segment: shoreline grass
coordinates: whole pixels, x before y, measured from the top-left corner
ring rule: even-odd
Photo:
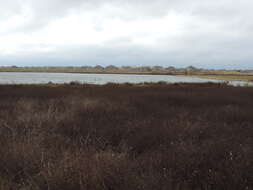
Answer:
[[[253,75],[241,75],[235,74],[237,75],[228,74],[218,75],[220,74],[206,75],[201,75],[197,74],[195,75],[191,75],[194,77],[209,79],[221,80],[234,81],[244,81],[253,82]]]
[[[136,75],[134,74],[143,75],[174,75],[170,72],[165,72],[167,71],[162,72],[158,72],[152,71],[149,72],[139,71],[119,70],[121,69],[115,70],[101,70],[93,69],[85,70],[87,69],[82,69],[76,68],[78,69],[73,69],[55,68],[57,69],[52,68],[48,69],[43,68],[39,69],[41,68],[0,68],[0,73],[3,72],[34,72],[53,73],[68,73],[87,74],[131,74]]]

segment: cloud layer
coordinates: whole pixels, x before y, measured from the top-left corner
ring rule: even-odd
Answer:
[[[217,0],[213,1],[203,0],[158,0],[154,1],[148,0],[52,0],[10,0],[1,3],[0,10],[0,66],[12,64],[19,65],[92,65],[98,64],[105,65],[113,64],[118,65],[161,65],[166,66],[171,65],[180,67],[191,65],[208,68],[245,68],[253,69],[253,24],[251,20],[253,4],[252,0]]]

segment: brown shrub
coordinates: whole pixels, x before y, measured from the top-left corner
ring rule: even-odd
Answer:
[[[228,189],[232,190],[245,189],[252,189],[253,163],[252,137],[253,133],[252,124],[253,88],[233,87],[217,84],[182,84],[170,85],[162,83],[158,84],[131,85],[127,84],[108,84],[103,86],[91,85],[60,85],[52,87],[48,86],[24,85],[0,85],[0,189],[28,189],[73,190],[82,189],[98,190],[102,189],[113,190],[119,189],[123,190],[140,189],[146,190],[163,189],[185,190],[189,189]]]

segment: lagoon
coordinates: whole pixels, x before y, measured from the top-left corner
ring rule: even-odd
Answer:
[[[56,73],[34,72],[0,72],[0,84],[46,84],[50,82],[58,84],[71,83],[69,82],[75,81],[80,83],[91,84],[101,84],[114,83],[132,83],[137,84],[135,83],[154,82],[161,82],[161,81],[169,83],[195,83],[216,82],[214,83],[222,82],[226,82],[223,80],[205,79],[201,78],[186,76],[163,75],[159,75],[125,74],[97,74],[61,73]],[[228,81],[229,84],[236,86],[242,86],[247,85],[250,83],[243,81]]]

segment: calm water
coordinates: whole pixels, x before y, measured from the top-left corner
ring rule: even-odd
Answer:
[[[113,83],[136,83],[151,82],[155,82],[164,81],[170,83],[187,82],[192,83],[215,82],[225,82],[221,80],[204,79],[192,77],[173,76],[163,75],[138,75],[116,74],[87,74],[65,73],[32,73],[26,72],[28,73],[22,72],[0,72],[0,84],[44,84],[49,82],[58,83],[68,83],[72,81],[77,81],[81,83],[96,84],[105,84],[110,82]],[[244,85],[248,82],[234,81],[229,83],[233,85]]]

